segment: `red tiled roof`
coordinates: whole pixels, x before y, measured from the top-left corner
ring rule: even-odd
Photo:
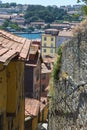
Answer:
[[[40,101],[32,98],[26,98],[25,101],[25,116],[38,116],[40,110],[41,112],[47,105],[47,98],[43,97],[41,97]]]
[[[31,41],[28,39],[20,37],[5,31],[1,30],[0,31],[0,62],[3,62],[4,63],[8,61],[9,59],[9,61],[15,57],[16,56],[18,56],[18,59],[23,60],[28,60],[29,56],[29,52]]]
[[[26,98],[25,101],[25,115],[30,116],[38,116],[38,115],[40,108],[40,104],[38,100],[29,98]]]

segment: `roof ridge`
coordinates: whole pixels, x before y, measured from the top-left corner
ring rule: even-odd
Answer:
[[[11,40],[18,43],[22,44],[24,44],[18,41],[13,39],[1,32],[0,33],[1,35],[5,37],[3,38],[8,38],[6,39]],[[14,36],[17,36],[15,35],[8,32],[8,34],[10,34]],[[19,37],[18,35],[17,37]],[[20,36],[20,38],[21,38],[21,37]],[[25,39],[26,41],[26,38]]]

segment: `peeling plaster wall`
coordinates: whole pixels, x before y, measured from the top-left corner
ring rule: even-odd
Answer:
[[[73,40],[69,41],[63,45],[62,58],[60,72],[59,76],[60,76],[59,80],[58,81],[54,86],[54,90],[55,94],[53,101],[50,105],[50,109],[51,107],[53,108],[49,110],[49,130],[87,130],[87,44],[86,37],[85,39],[83,35],[82,37],[74,38]]]

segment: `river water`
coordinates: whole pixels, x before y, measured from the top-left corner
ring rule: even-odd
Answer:
[[[41,39],[41,37],[42,33],[15,33],[16,35],[30,39]]]

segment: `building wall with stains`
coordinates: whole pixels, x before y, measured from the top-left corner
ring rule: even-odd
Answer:
[[[1,72],[0,70],[0,88],[2,93],[0,95],[0,121],[1,129],[3,126],[3,130],[13,130],[11,129],[16,130],[14,129],[24,130],[24,96],[23,92],[24,94],[24,90],[23,86],[24,87],[23,83],[24,75],[24,63],[19,61],[13,61],[8,64],[4,69],[2,64],[0,64],[0,68],[3,68]]]
[[[58,68],[57,75],[58,77],[57,82],[54,83],[53,88],[51,91],[52,92],[54,91],[54,93],[52,93],[50,99],[49,112],[49,129],[52,130],[86,130],[87,128],[87,20],[86,23],[80,24],[79,28],[76,28],[75,33],[75,35],[73,39],[64,43],[61,49],[62,49],[62,55],[60,64],[60,68]]]

